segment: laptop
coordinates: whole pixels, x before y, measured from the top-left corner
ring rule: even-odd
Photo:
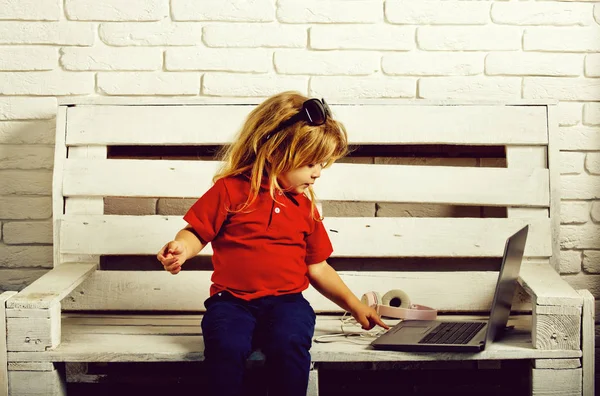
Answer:
[[[478,352],[484,350],[486,343],[495,341],[505,330],[510,313],[513,298],[515,293],[529,226],[527,225],[507,239],[489,319],[487,323],[483,321],[457,321],[451,322],[435,320],[428,321],[416,320],[404,320],[373,341],[371,345],[376,349],[406,351],[449,351]]]

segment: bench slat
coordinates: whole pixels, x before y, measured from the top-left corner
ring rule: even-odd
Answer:
[[[351,144],[547,144],[546,106],[433,106],[393,104],[332,105],[334,116],[343,122],[349,132]],[[230,142],[241,127],[248,113],[253,109],[254,105],[222,105],[160,106],[93,106],[73,107],[68,109],[69,125],[67,137],[67,145],[127,145],[133,143],[137,145],[196,145],[226,144]],[[392,112],[394,121],[389,120]]]
[[[9,352],[10,362],[31,361],[44,362],[49,361],[64,362],[137,362],[198,361],[203,360],[203,341],[201,335],[164,335],[104,333],[98,330],[91,332],[74,332],[67,319],[62,344],[55,349],[43,352]],[[312,360],[316,362],[405,361],[497,360],[508,359],[577,358],[581,356],[581,350],[534,350],[529,340],[530,318],[526,317],[514,316],[508,323],[515,326],[515,330],[502,341],[491,344],[483,352],[475,354],[455,353],[413,353],[374,351],[366,345],[353,344],[345,342],[327,343],[314,343],[311,350]],[[315,336],[340,332],[339,317],[326,317],[318,316]],[[483,319],[480,317],[460,317],[457,319]]]
[[[320,200],[421,203],[549,207],[548,169],[520,169],[465,167],[388,165],[356,164],[337,163],[323,172],[321,179],[315,184],[315,190]],[[65,164],[63,186],[63,196],[118,196],[141,197],[199,197],[210,187],[212,178],[219,165],[218,161],[180,161],[68,159]],[[364,182],[368,180],[368,188]]]
[[[358,218],[330,217],[323,220],[334,247],[333,257],[502,257],[505,239],[525,224],[531,224],[525,256],[548,257],[552,254],[550,242],[550,220],[546,218],[515,219],[489,218]],[[187,223],[180,216],[73,215],[64,217],[61,229],[61,254],[154,254]],[[212,255],[210,244],[199,254]]]
[[[175,276],[163,271],[97,271],[64,300],[62,306],[66,310],[73,310],[200,311],[204,310],[203,302],[208,296],[212,271],[184,271]],[[341,277],[352,291],[359,297],[364,293],[371,290],[383,293],[398,288],[406,291],[414,303],[430,306],[442,311],[462,312],[487,311],[491,305],[498,274],[493,271],[433,272],[370,272],[338,271]],[[321,312],[340,312],[340,308],[310,287],[304,294],[315,310]],[[530,311],[530,306],[526,293],[522,291],[516,295],[513,304],[514,311]]]

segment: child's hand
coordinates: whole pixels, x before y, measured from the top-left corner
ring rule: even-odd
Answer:
[[[157,254],[157,258],[162,264],[166,271],[167,271],[174,275],[180,272],[181,267],[186,260],[186,249],[185,245],[178,241],[171,241],[164,246]]]
[[[352,316],[362,325],[362,329],[366,330],[370,330],[376,325],[377,325],[387,330],[389,326],[383,322],[378,314],[374,308],[370,307],[365,304],[361,302],[351,312]]]

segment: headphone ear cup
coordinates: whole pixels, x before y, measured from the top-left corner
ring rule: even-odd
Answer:
[[[376,308],[377,304],[381,304],[382,298],[380,294],[376,292],[372,291],[370,291],[362,295],[361,301],[365,304],[370,307]]]
[[[407,308],[407,309],[411,306],[411,302],[409,297],[407,293],[402,290],[398,289],[394,289],[389,291],[383,295],[382,299],[380,300],[382,305],[385,305],[394,307]]]

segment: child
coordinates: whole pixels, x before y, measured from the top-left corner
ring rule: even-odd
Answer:
[[[342,124],[332,119],[330,111],[324,100],[309,99],[295,92],[283,92],[267,99],[250,113],[237,139],[227,149],[223,157],[224,165],[214,178],[214,185],[192,206],[184,217],[189,224],[159,251],[157,258],[171,274],[177,274],[186,260],[197,255],[207,243],[212,242],[214,270],[209,298],[205,301],[206,313],[201,321],[205,347],[205,360],[212,393],[222,395],[237,395],[242,392],[245,361],[255,347],[260,347],[266,357],[270,395],[306,395],[311,360],[309,351],[315,324],[315,312],[301,294],[310,284],[325,296],[347,311],[367,330],[377,325],[387,328],[374,309],[364,304],[353,294],[326,260],[333,249],[316,207],[312,186],[324,169],[347,153],[347,136]]]

